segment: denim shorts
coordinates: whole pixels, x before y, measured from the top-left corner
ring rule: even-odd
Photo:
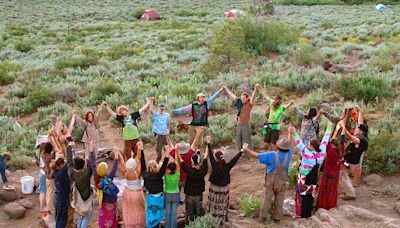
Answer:
[[[44,174],[41,173],[43,172],[39,172],[38,180],[39,184],[38,191],[40,193],[46,193],[46,175]]]

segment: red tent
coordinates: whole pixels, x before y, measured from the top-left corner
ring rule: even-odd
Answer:
[[[154,10],[150,9],[146,9],[148,10],[145,10],[141,18],[141,19],[146,21],[153,20],[158,20],[160,19],[160,15]]]

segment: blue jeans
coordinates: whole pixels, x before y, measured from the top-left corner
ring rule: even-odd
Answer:
[[[4,183],[8,182],[6,174],[6,166],[1,156],[0,158],[0,172],[2,177],[3,183]]]
[[[165,193],[165,201],[166,213],[165,228],[176,228],[178,227],[177,220],[177,211],[179,204],[179,202],[180,198],[179,193]]]
[[[56,228],[65,228],[67,224],[68,216],[69,204],[69,200],[68,196],[57,196],[56,194],[55,199],[55,214],[56,224]]]
[[[84,216],[82,216],[77,213],[75,213],[77,218],[77,227],[80,228],[87,228],[90,221],[92,217],[92,212],[89,213],[91,214],[87,214],[89,215],[82,217]]]

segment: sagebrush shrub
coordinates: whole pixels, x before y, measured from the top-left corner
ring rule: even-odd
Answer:
[[[393,89],[389,83],[379,76],[367,75],[366,76],[350,77],[342,77],[334,83],[334,90],[339,93],[343,98],[350,100],[358,100],[358,101],[362,100],[366,103],[374,102],[376,99],[386,97],[393,97],[394,93]]]
[[[190,9],[181,9],[176,12],[177,17],[178,16],[187,17],[193,16],[204,17],[210,14],[210,12],[208,10],[204,9],[194,9],[196,10]]]
[[[246,217],[256,217],[259,215],[261,208],[261,200],[259,197],[251,195],[247,195],[247,194],[242,197],[241,198],[241,209]]]
[[[31,104],[34,111],[38,109],[39,107],[46,106],[53,104],[55,101],[55,91],[53,88],[45,87],[34,87],[29,90],[26,97],[30,104]]]
[[[14,45],[14,48],[18,51],[25,53],[30,51],[34,49],[33,44],[31,41],[19,40],[20,41],[16,41]]]
[[[5,61],[0,64],[0,85],[5,85],[12,84],[14,81],[16,77],[15,73],[20,71],[21,70],[21,66],[16,64],[11,63],[7,61]]]
[[[131,14],[132,14],[133,17],[137,19],[141,19],[141,17],[143,14],[145,10],[145,8],[143,7],[138,7],[133,9]]]
[[[66,68],[77,68],[86,69],[90,67],[91,65],[95,65],[98,63],[98,59],[96,57],[78,56],[80,57],[76,57],[64,58],[60,59],[55,62],[55,66],[58,70]]]
[[[199,217],[198,217],[187,225],[184,227],[191,228],[217,228],[218,226],[218,222],[216,218],[209,214],[206,214],[206,215]]]
[[[118,94],[122,94],[122,91],[119,85],[115,82],[111,80],[102,80],[96,84],[92,91],[91,96],[94,101],[100,102],[105,99],[107,95]]]

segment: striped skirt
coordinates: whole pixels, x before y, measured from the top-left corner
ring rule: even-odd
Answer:
[[[207,207],[207,212],[217,219],[220,224],[228,220],[229,200],[229,185],[222,187],[211,184],[210,183],[209,191]]]
[[[323,208],[327,210],[336,207],[338,195],[338,193],[339,177],[329,177],[325,175],[322,175],[322,176],[319,187],[318,194],[315,207],[318,208]]]

